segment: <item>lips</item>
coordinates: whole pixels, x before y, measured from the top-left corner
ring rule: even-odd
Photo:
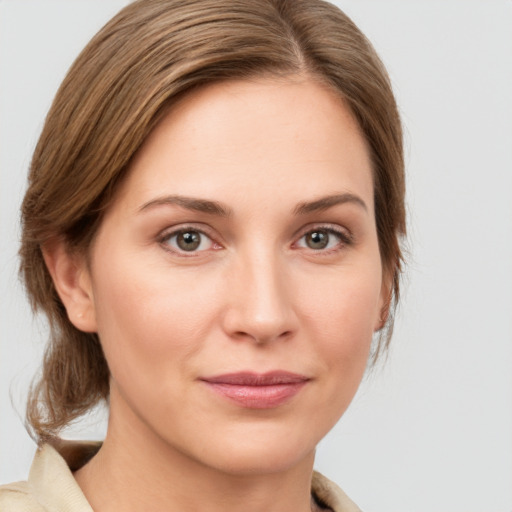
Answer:
[[[218,394],[242,407],[256,409],[268,409],[277,407],[286,403],[294,397],[307,383],[310,379],[302,375],[284,371],[274,371],[262,374],[247,372],[233,373],[209,377],[201,379],[212,391]]]

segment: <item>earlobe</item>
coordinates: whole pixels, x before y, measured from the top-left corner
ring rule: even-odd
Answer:
[[[85,332],[97,332],[95,310],[90,275],[87,265],[83,256],[70,252],[63,240],[54,240],[43,247],[43,255],[46,265],[51,276],[58,294],[66,310],[70,322],[78,329]]]

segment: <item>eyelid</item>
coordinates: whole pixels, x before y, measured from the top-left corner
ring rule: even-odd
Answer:
[[[181,257],[197,257],[213,249],[211,248],[198,251],[190,251],[190,252],[174,248],[169,245],[166,242],[173,237],[188,231],[194,231],[208,238],[214,246],[213,251],[222,248],[222,246],[210,232],[210,229],[205,229],[204,224],[200,227],[193,224],[180,224],[166,228],[159,233],[156,239],[165,250]]]
[[[293,245],[297,244],[304,236],[316,230],[323,230],[332,233],[340,238],[340,242],[342,246],[348,246],[354,244],[354,238],[352,233],[347,229],[337,224],[327,223],[312,223],[300,229],[295,236],[295,241]],[[319,250],[309,249],[319,253],[328,253],[328,252],[336,249]]]

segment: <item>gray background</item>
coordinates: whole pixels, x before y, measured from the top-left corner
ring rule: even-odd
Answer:
[[[512,4],[510,0],[340,0],[336,3],[345,10],[372,40],[389,69],[400,105],[406,132],[410,234],[409,265],[393,345],[387,362],[368,375],[349,411],[318,449],[317,467],[342,486],[364,511],[492,512],[512,510]],[[23,428],[22,417],[28,384],[39,363],[45,332],[44,324],[33,320],[17,279],[18,211],[30,157],[52,97],[74,57],[100,26],[127,2],[120,0],[0,0],[0,336],[0,483],[25,478],[35,447]],[[68,431],[67,437],[100,438],[105,428],[101,411]]]

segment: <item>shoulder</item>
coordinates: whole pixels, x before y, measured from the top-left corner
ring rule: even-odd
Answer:
[[[323,507],[334,512],[361,512],[360,508],[351,500],[339,486],[318,472],[314,470],[312,481],[312,493],[316,501]]]
[[[87,443],[83,442],[71,443],[60,440],[53,440],[53,445],[45,444],[38,447],[26,482],[17,482],[0,486],[0,512],[54,512],[58,510],[64,510],[70,512],[93,512],[91,508],[73,476],[72,472],[88,461],[99,449],[100,443]]]
[[[45,512],[45,510],[38,501],[36,501],[31,492],[28,482],[16,482],[9,484],[0,486],[0,512]]]

